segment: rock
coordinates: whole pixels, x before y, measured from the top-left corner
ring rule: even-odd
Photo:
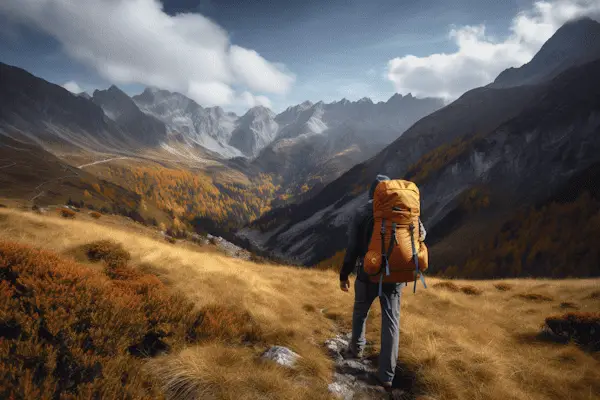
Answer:
[[[290,368],[294,367],[296,362],[301,356],[289,349],[285,347],[279,346],[271,346],[262,356],[262,358],[271,360],[282,366]]]
[[[347,385],[339,382],[335,382],[328,385],[328,388],[331,393],[337,397],[344,400],[352,400],[354,396],[354,391]]]

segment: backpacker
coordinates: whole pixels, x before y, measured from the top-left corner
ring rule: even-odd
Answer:
[[[363,263],[363,268],[373,282],[379,282],[380,296],[383,282],[407,283],[414,282],[413,292],[415,292],[417,280],[420,279],[426,289],[426,286],[422,272],[428,268],[428,250],[424,243],[419,240],[420,194],[417,186],[412,182],[404,180],[390,180],[379,182],[375,190],[373,198],[373,216],[374,220],[373,231]],[[380,233],[376,234],[379,227]]]

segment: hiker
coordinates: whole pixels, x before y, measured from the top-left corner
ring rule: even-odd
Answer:
[[[366,322],[371,304],[378,296],[380,301],[382,318],[381,337],[381,350],[379,356],[379,370],[377,375],[370,378],[389,392],[392,387],[398,355],[401,288],[405,284],[398,282],[374,282],[363,268],[365,255],[369,247],[371,236],[374,231],[373,198],[377,185],[381,182],[390,180],[388,176],[378,175],[369,190],[369,201],[358,208],[348,228],[348,242],[345,256],[340,273],[340,289],[348,293],[350,287],[349,276],[352,272],[356,272],[356,278],[354,286],[355,294],[352,323],[352,337],[346,353],[346,358],[362,358],[366,341],[365,336]],[[419,242],[425,241],[426,232],[419,217]]]

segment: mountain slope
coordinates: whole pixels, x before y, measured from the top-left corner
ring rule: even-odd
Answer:
[[[144,113],[140,110],[129,96],[113,85],[108,89],[103,91],[97,90],[93,93],[92,100],[101,107],[106,115],[114,121],[136,141],[154,147],[167,140],[167,129],[164,123],[155,118]]]
[[[260,151],[274,140],[277,135],[279,130],[279,126],[275,119],[275,114],[270,110],[265,107],[259,106],[251,109],[238,120],[236,129],[232,132],[229,144],[237,148],[249,158],[254,158]]]
[[[100,210],[130,216],[138,221],[153,220],[160,222],[169,220],[166,214],[150,204],[142,205],[142,197],[117,185],[101,179],[85,171],[72,166],[59,159],[35,144],[15,140],[5,136],[0,136],[0,198],[4,201],[30,207],[34,205],[43,207],[48,206],[60,206],[69,202],[91,209]]]
[[[491,86],[499,88],[539,83],[552,78],[571,67],[584,64],[594,60],[600,58],[600,23],[588,18],[582,18],[565,24],[544,44],[540,50],[530,62],[518,68],[510,68],[504,71],[499,75]]]
[[[36,77],[21,69],[0,63],[0,134],[36,143],[44,147],[60,151],[68,149],[76,149],[88,151],[118,151],[134,147],[136,142],[122,132],[114,122],[107,118],[101,108],[84,97],[74,95],[63,88]]]
[[[294,186],[299,187],[307,183],[317,191],[324,186],[358,163],[364,161],[396,139],[416,121],[442,107],[443,103],[437,99],[416,99],[409,94],[408,96],[395,95],[386,102],[373,103],[368,97],[352,103],[346,99],[328,104],[321,102],[315,104],[305,103],[293,109],[288,109],[275,119],[289,123],[280,130],[275,141],[265,148],[253,163],[268,172],[277,174]]]
[[[159,119],[169,126],[171,130],[177,134],[172,140],[179,141],[188,146],[201,146],[222,157],[229,158],[243,155],[239,150],[227,144],[235,127],[238,117],[232,113],[225,113],[220,107],[204,108],[192,100],[181,94],[153,88],[148,88],[141,94],[133,97],[133,100],[142,111]]]

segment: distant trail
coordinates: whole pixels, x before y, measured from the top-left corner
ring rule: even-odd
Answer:
[[[81,169],[86,167],[95,165],[108,162],[115,160],[126,159],[130,158],[128,157],[115,157],[117,158],[112,158],[94,162],[92,163],[81,165],[77,167],[77,168]]]

